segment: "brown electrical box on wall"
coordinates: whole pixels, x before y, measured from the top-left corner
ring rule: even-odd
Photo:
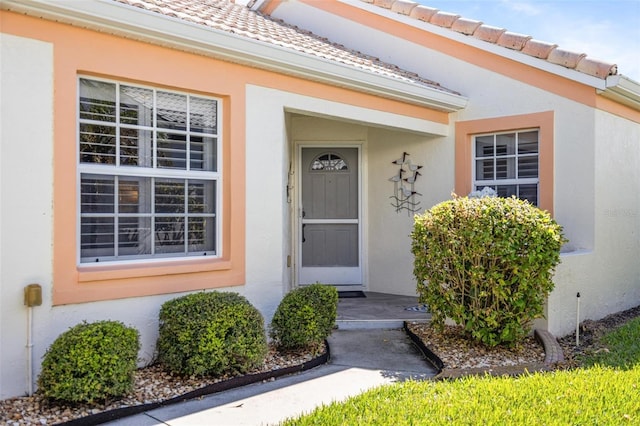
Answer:
[[[38,284],[28,284],[24,289],[24,304],[29,307],[38,306],[42,305],[42,287]]]

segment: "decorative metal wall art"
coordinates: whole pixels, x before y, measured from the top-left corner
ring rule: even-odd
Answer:
[[[388,179],[394,183],[394,194],[388,198],[392,199],[391,205],[395,208],[398,214],[403,210],[407,210],[408,215],[417,212],[420,208],[420,201],[416,201],[416,196],[422,196],[415,189],[415,182],[421,174],[419,171],[423,166],[413,164],[409,158],[410,154],[403,152],[402,156],[391,163],[399,166],[397,174]]]

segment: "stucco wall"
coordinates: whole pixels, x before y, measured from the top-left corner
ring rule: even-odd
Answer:
[[[594,158],[595,162],[593,178],[595,189],[595,242],[593,250],[562,254],[562,262],[557,271],[555,280],[557,285],[548,302],[550,314],[549,329],[560,335],[570,332],[578,319],[597,319],[609,314],[637,306],[640,302],[640,265],[638,261],[640,250],[640,170],[637,166],[640,162],[640,130],[639,126],[612,114],[600,111],[594,114],[593,126],[595,138]],[[580,292],[580,311],[577,313],[577,296]]]
[[[453,157],[453,145],[447,147],[442,136],[448,132],[448,126],[396,114],[313,98],[294,93],[249,85],[247,89],[247,122],[252,123],[247,132],[247,283],[267,282],[275,284],[281,280],[289,287],[295,283],[296,235],[291,223],[298,214],[296,156],[299,145],[343,144],[360,146],[362,159],[362,224],[364,283],[368,290],[411,295],[415,295],[415,283],[412,272],[409,235],[413,218],[404,211],[398,215],[390,204],[389,196],[393,193],[393,183],[388,180],[398,169],[390,162],[408,151],[416,164],[430,163],[436,167],[428,167],[425,178],[419,178],[416,189],[423,193],[421,205],[426,205],[450,192],[452,188],[448,183],[439,195],[434,192],[433,182],[451,181],[453,170],[437,164],[445,164],[442,157]],[[272,173],[262,179],[249,178],[250,170],[265,170],[265,163]],[[286,184],[291,184],[290,202],[286,203]],[[281,146],[288,143],[282,152],[271,152],[274,146]],[[292,256],[292,268],[285,266],[288,254]],[[293,173],[289,182],[286,177],[291,163]],[[271,199],[280,201],[264,206]],[[283,111],[287,112],[289,119],[285,120]],[[268,215],[260,216],[266,210]]]
[[[35,307],[33,314],[37,340],[50,308],[50,294],[47,290],[51,281],[52,243],[52,179],[53,73],[52,68],[53,46],[48,43],[3,34],[0,38],[0,85],[1,95],[0,120],[1,124],[0,157],[0,399],[26,391],[27,325],[27,309],[23,304],[23,287],[31,283],[38,283],[44,287],[43,306]],[[36,360],[42,355],[36,347]]]
[[[571,331],[575,320],[575,293],[581,291],[582,318],[595,318],[640,303],[640,267],[638,262],[640,219],[640,173],[635,166],[640,162],[638,125],[525,82],[373,30],[355,26],[357,37],[338,31],[348,27],[340,20],[313,18],[348,43],[431,78],[471,98],[468,109],[452,115],[450,125],[422,118],[419,108],[273,74],[217,62],[215,68],[218,78],[194,78],[207,86],[193,88],[213,93],[231,86],[229,134],[233,135],[226,154],[245,159],[244,164],[233,163],[229,176],[243,189],[244,206],[228,212],[228,216],[239,215],[244,226],[233,226],[234,238],[242,234],[245,243],[229,249],[244,252],[232,267],[242,269],[245,285],[221,289],[241,292],[263,312],[267,324],[282,295],[296,281],[286,256],[295,256],[295,233],[291,233],[296,213],[296,200],[287,201],[290,166],[295,159],[296,142],[345,142],[361,144],[363,162],[363,225],[366,263],[365,282],[369,290],[411,294],[415,292],[409,248],[412,222],[406,212],[396,213],[388,200],[394,185],[387,180],[396,172],[391,161],[408,151],[415,164],[425,165],[415,187],[425,208],[449,198],[454,186],[454,121],[554,111],[554,213],[570,240],[556,275],[557,287],[548,300],[549,330],[558,335]],[[22,303],[22,288],[33,281],[44,285],[43,305],[33,309],[35,379],[44,350],[61,332],[82,321],[114,319],[136,327],[142,334],[142,364],[153,358],[160,304],[181,293],[56,306],[52,305],[53,226],[54,190],[54,47],[50,43],[3,34],[0,40],[1,65],[0,226],[0,399],[26,392],[26,310]],[[162,73],[149,78],[137,70],[127,77],[133,80],[151,78],[159,84],[168,78],[175,87],[193,87],[187,76],[176,82]],[[74,81],[79,66],[74,55],[62,56],[58,64],[67,61],[64,75],[57,75],[57,80]],[[94,72],[117,76],[123,70],[106,60],[95,65]],[[124,41],[121,52],[137,52],[141,47]],[[64,270],[67,277],[77,275],[74,264]],[[69,43],[63,29],[57,36],[58,43]],[[74,134],[75,121],[67,120],[64,127]],[[156,58],[164,58],[168,51],[152,49]],[[199,64],[213,65],[201,57],[188,57]],[[72,230],[76,219],[73,211],[69,216]],[[99,35],[100,42],[111,43],[107,36]],[[407,115],[396,112],[395,107],[405,108]],[[61,244],[70,237],[57,235]],[[205,73],[206,66],[191,68]],[[73,100],[64,108],[71,111]]]
[[[359,16],[360,22],[336,15],[345,11],[348,7],[298,2],[284,2],[275,10],[274,15],[326,37],[418,73],[470,98],[469,107],[451,116],[452,122],[483,119],[551,111],[554,115],[553,213],[569,238],[555,276],[556,288],[548,298],[548,330],[557,335],[567,334],[575,328],[577,292],[582,293],[580,319],[596,319],[640,303],[640,267],[638,262],[640,223],[639,129],[639,124],[596,109],[596,90],[552,74],[529,68],[507,58],[509,54],[516,59],[520,53],[513,52],[501,57],[424,32],[409,29],[427,24],[373,7],[381,15],[393,16],[393,20],[363,13]],[[443,200],[448,198],[447,181],[440,181],[435,192],[441,194]],[[432,27],[434,34],[447,33],[445,29]],[[557,73],[562,76],[566,69],[556,66]],[[447,46],[444,52],[437,43]],[[457,33],[454,38],[465,39]],[[373,29],[377,24],[382,30]]]
[[[553,111],[555,116],[555,163],[555,210],[556,217],[563,225],[571,240],[570,249],[593,249],[594,239],[594,146],[595,112],[593,108],[538,87],[545,84],[544,75],[530,73],[529,82],[523,80],[515,67],[512,72],[506,67],[503,75],[483,67],[396,36],[349,20],[300,2],[284,2],[275,12],[275,16],[309,29],[317,33],[415,72],[465,96],[470,99],[468,106],[459,112],[451,114],[451,122],[492,118],[549,111]],[[413,25],[421,25],[416,20],[398,15],[398,19]],[[477,57],[482,54],[478,51],[471,51],[468,55]],[[412,32],[416,41],[422,40],[418,32]],[[558,82],[550,79],[549,85],[556,87]],[[490,58],[476,62],[492,62]]]
[[[415,201],[420,203],[418,213],[444,199],[448,198],[452,190],[453,170],[449,165],[453,157],[453,144],[447,138],[389,131],[384,129],[371,128],[369,132],[368,157],[370,196],[368,205],[369,219],[368,231],[369,235],[369,268],[368,281],[370,291],[407,295],[416,295],[416,283],[413,274],[413,259],[410,235],[412,230],[414,213],[405,209],[398,212],[391,204],[395,186],[389,179],[397,173],[400,166],[391,163],[407,152],[413,164],[423,166],[415,183]]]
[[[239,72],[237,66],[169,50],[163,50],[106,35],[14,15],[3,15],[3,29],[16,35],[2,35],[2,120],[0,220],[2,243],[0,247],[0,318],[0,399],[27,392],[26,310],[22,305],[22,288],[35,281],[43,286],[43,305],[33,309],[33,379],[37,379],[40,361],[47,348],[59,334],[82,321],[117,320],[138,329],[142,336],[141,365],[154,357],[158,311],[164,301],[181,295],[182,289],[215,287],[222,291],[236,291],[246,296],[263,314],[268,323],[282,295],[293,284],[286,257],[291,253],[291,207],[286,201],[286,187],[292,146],[287,121],[288,114],[299,111],[305,114],[334,115],[344,121],[408,129],[414,132],[443,134],[447,129],[445,124],[415,117],[423,113],[420,108],[281,76],[246,68]],[[98,279],[90,284],[78,280],[80,270],[75,261],[76,205],[75,174],[75,88],[78,70],[91,71],[115,78],[128,78],[158,84],[173,82],[172,86],[214,93],[224,88],[230,101],[223,101],[225,143],[222,153],[227,165],[222,187],[233,202],[224,204],[221,219],[232,225],[226,239],[243,243],[225,245],[229,267],[244,284],[230,287],[213,272],[202,285],[193,283],[193,275],[179,275],[168,264],[167,274],[150,277],[146,283],[157,295],[142,296],[128,293],[136,284],[125,275],[111,279],[90,273]],[[208,74],[206,78],[183,79],[181,74],[164,71],[148,74],[127,60],[111,61],[96,53],[95,45],[115,50],[135,62],[143,49],[152,50],[154,61],[179,55],[182,59],[171,63],[199,62],[191,69]],[[84,299],[73,300],[73,291],[68,292],[65,301],[55,301],[54,291],[63,285],[83,293]],[[252,85],[248,81],[290,88],[291,92]],[[386,112],[392,105],[409,112],[409,116]],[[85,54],[77,56],[73,41],[77,39]],[[225,75],[225,79],[213,78],[207,67]],[[89,302],[94,290],[97,299],[115,299]],[[320,99],[319,93],[339,102]],[[373,101],[380,101],[373,110],[368,107]],[[163,285],[170,284],[172,290],[163,292]],[[56,227],[61,215],[65,226]],[[65,202],[55,201],[59,194]],[[443,120],[445,115],[431,114]]]

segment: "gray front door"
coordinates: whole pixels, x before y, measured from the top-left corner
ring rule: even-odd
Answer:
[[[317,282],[336,285],[362,285],[362,275],[360,261],[359,174],[359,157],[357,148],[332,148],[301,148],[301,197],[299,242],[300,246],[300,263],[299,284],[303,285]]]

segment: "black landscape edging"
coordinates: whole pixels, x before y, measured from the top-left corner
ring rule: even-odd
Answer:
[[[427,359],[438,371],[435,380],[441,380],[454,379],[471,375],[485,375],[485,374],[516,377],[528,372],[539,371],[550,371],[551,366],[556,362],[561,362],[562,358],[562,349],[555,338],[549,332],[543,331],[535,330],[535,336],[544,348],[546,360],[540,364],[528,364],[522,367],[522,371],[516,371],[511,368],[512,366],[507,367],[508,371],[498,368],[489,371],[483,368],[461,369],[447,369],[445,376],[441,376],[445,371],[445,367],[443,361],[423,343],[421,339],[409,329],[405,320],[403,329]],[[549,356],[550,351],[553,355]],[[497,371],[497,374],[493,371]]]
[[[327,341],[325,341],[326,350],[323,354],[313,359],[302,364],[266,372],[258,373],[236,377],[216,383],[208,385],[179,396],[163,401],[119,408],[114,409],[60,423],[57,425],[78,426],[88,426],[97,425],[152,410],[161,407],[166,406],[196,398],[256,383],[273,378],[273,379],[309,370],[328,362],[330,358],[330,349]]]
[[[403,324],[403,329],[412,341],[418,348],[423,354],[429,363],[438,370],[438,375],[442,372],[444,368],[444,364],[442,360],[432,351],[425,345],[419,337],[408,328],[406,320]]]

